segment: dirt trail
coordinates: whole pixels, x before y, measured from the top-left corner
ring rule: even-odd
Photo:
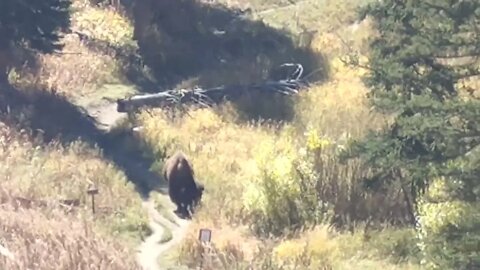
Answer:
[[[161,269],[158,263],[158,259],[162,253],[168,250],[182,239],[185,234],[188,223],[188,221],[176,218],[175,222],[178,224],[175,224],[160,215],[154,206],[154,200],[150,200],[143,203],[144,207],[149,211],[150,220],[150,228],[152,229],[153,233],[141,244],[137,258],[139,262],[145,270],[154,270]],[[162,243],[167,229],[171,232],[171,240]]]
[[[143,200],[142,206],[147,210],[150,221],[149,225],[152,232],[150,236],[146,238],[138,248],[137,260],[144,270],[153,270],[162,269],[159,265],[158,260],[161,255],[183,239],[189,223],[189,221],[179,218],[175,215],[171,215],[171,221],[162,216],[155,207],[155,198],[145,196]],[[101,106],[86,108],[87,112],[98,122],[98,128],[107,132],[116,122],[126,117],[126,113],[120,113],[116,111],[116,104],[105,104]],[[122,162],[127,164],[135,173],[129,177],[138,177],[143,179],[134,179],[140,180],[148,185],[149,183],[163,181],[148,171],[148,166],[146,166],[134,157],[129,155],[122,157]],[[157,199],[165,200],[169,200],[167,195],[159,193]],[[164,205],[171,213],[173,210],[173,205]],[[168,241],[164,241],[170,231],[171,236]]]

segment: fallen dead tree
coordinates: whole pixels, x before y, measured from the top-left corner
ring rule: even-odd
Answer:
[[[130,112],[136,110],[141,107],[170,107],[178,105],[199,105],[203,107],[208,107],[228,100],[232,101],[246,94],[252,94],[261,93],[270,94],[293,95],[297,93],[308,86],[307,82],[301,79],[303,72],[303,68],[301,64],[292,64],[289,63],[281,65],[281,67],[293,67],[294,71],[284,80],[272,81],[267,81],[263,83],[247,85],[231,85],[205,89],[197,88],[189,90],[181,89],[170,90],[153,94],[149,94],[137,95],[123,99],[117,99],[117,112]]]

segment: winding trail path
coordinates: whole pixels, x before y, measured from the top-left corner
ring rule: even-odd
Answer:
[[[138,248],[137,260],[144,270],[153,270],[162,269],[159,265],[159,260],[160,256],[182,240],[185,235],[189,222],[188,220],[181,219],[174,214],[170,215],[172,220],[167,219],[159,213],[155,206],[155,198],[165,201],[169,200],[167,195],[159,193],[154,197],[143,195],[143,200],[142,205],[148,213],[150,221],[149,224],[152,234],[147,237]],[[120,120],[127,117],[125,113],[120,113],[116,111],[116,104],[110,103],[95,107],[86,108],[87,113],[98,122],[98,128],[106,133]],[[147,164],[142,164],[142,161],[130,155],[123,155],[117,152],[115,156],[121,156],[120,161],[124,167],[128,167],[130,173],[129,178],[136,178],[134,182],[141,182],[147,186],[153,183],[159,183],[164,180],[149,172]],[[173,212],[173,205],[167,204],[163,205],[169,212]],[[166,239],[169,233],[171,236]],[[110,147],[112,152],[112,149],[117,147]]]
[[[188,225],[188,221],[182,219],[176,218],[175,224],[163,217],[155,208],[154,200],[147,200],[149,201],[144,201],[143,206],[148,210],[150,219],[150,227],[153,233],[141,244],[137,258],[139,263],[143,266],[144,270],[154,270],[161,269],[158,264],[158,259],[163,253],[167,251],[173,246],[182,240]],[[163,242],[164,235],[167,229],[171,231],[171,240]]]

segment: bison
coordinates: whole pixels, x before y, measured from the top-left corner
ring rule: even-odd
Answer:
[[[203,194],[204,188],[203,184],[195,180],[194,172],[191,165],[183,152],[177,151],[165,161],[163,169],[163,175],[168,184],[168,191],[171,201],[175,203],[177,207],[174,213],[189,217],[190,217],[197,205],[199,204]]]

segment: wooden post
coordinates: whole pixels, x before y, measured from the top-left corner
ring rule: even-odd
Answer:
[[[91,195],[91,202],[92,214],[95,214],[95,201],[94,197],[99,193],[98,189],[94,186],[96,185],[90,185],[87,191],[87,194]]]

